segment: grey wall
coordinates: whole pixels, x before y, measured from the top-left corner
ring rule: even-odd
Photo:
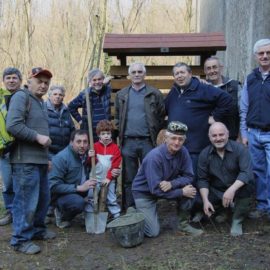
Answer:
[[[270,0],[199,0],[200,6],[200,24],[199,26],[200,32],[224,32],[227,46],[226,52],[216,54],[222,59],[224,66],[224,74],[229,76],[229,77],[243,81],[245,77],[256,65],[252,52],[254,43],[259,39],[264,38],[270,38]]]

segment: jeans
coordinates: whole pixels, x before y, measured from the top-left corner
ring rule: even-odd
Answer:
[[[157,210],[157,199],[154,198],[149,196],[150,197],[139,198],[135,199],[136,207],[136,208],[139,212],[143,213],[145,219],[144,232],[146,236],[151,237],[155,237],[159,235],[160,231],[160,224],[158,219]],[[191,199],[183,197],[183,198],[177,200],[178,204],[178,207],[180,211],[190,211],[195,201],[195,199]]]
[[[107,192],[107,196],[106,203],[108,209],[114,218],[120,215],[121,210],[119,205],[117,202],[116,189],[116,185],[115,180],[111,180],[111,181],[108,186]],[[86,204],[85,211],[88,212],[94,212],[93,204],[94,202],[93,197],[94,199],[94,193],[93,195],[94,190],[92,189],[90,189],[88,193],[88,203]],[[98,183],[96,187],[97,188],[100,190],[100,184]]]
[[[46,228],[44,221],[45,219],[50,199],[47,173],[48,165],[30,164],[12,164],[12,172],[13,184],[15,195],[13,205],[13,231],[11,241],[11,245],[15,246],[20,244],[23,242],[31,240],[35,236],[41,235],[45,232]]]
[[[7,211],[8,212],[12,212],[12,209],[14,197],[13,187],[11,171],[11,166],[9,158],[9,154],[7,154],[0,158],[0,167],[1,175],[3,183],[3,190],[2,195],[3,193],[4,204]]]
[[[257,209],[259,210],[266,211],[270,212],[270,132],[265,132],[259,129],[253,129],[253,128],[249,130],[248,136],[249,148],[253,167],[253,171],[255,176],[256,186],[256,191]]]
[[[147,138],[125,138],[122,149],[122,154],[124,166],[124,183],[123,181],[124,187],[124,202],[125,208],[135,205],[131,190],[132,182],[136,175],[138,171],[139,166],[142,162],[143,159],[149,151],[153,149],[153,146],[151,140]]]
[[[62,220],[65,221],[70,221],[77,215],[83,212],[84,210],[85,204],[85,200],[83,195],[87,195],[84,193],[82,194],[72,193],[70,194],[65,194],[59,197],[58,198],[56,201],[56,206],[60,211],[62,215]]]

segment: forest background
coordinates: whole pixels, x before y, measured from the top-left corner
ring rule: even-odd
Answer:
[[[104,33],[181,33],[196,32],[198,23],[198,0],[77,0],[12,0],[6,1],[0,0],[0,71],[9,66],[19,67],[24,76],[24,83],[30,68],[40,66],[51,70],[54,76],[52,83],[64,85],[67,91],[66,96],[66,102],[78,94],[85,84],[85,78],[89,69],[98,67],[108,74],[111,63],[117,64],[117,59],[109,58],[102,50]],[[162,59],[158,57],[140,59],[150,65],[162,64],[175,64],[175,59]],[[128,58],[128,62],[133,61],[133,58]]]

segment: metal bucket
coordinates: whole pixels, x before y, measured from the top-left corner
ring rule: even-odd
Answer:
[[[114,220],[107,225],[107,226],[115,239],[121,246],[126,248],[133,247],[139,245],[143,242],[144,236],[144,217],[142,213],[129,213]]]

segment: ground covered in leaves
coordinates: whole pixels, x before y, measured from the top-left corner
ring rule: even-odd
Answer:
[[[246,220],[244,228],[244,236],[235,238],[229,236],[230,222],[221,225],[205,221],[200,225],[205,231],[204,235],[197,237],[187,236],[177,231],[177,218],[174,203],[162,202],[158,205],[162,227],[161,235],[154,239],[145,238],[143,244],[134,248],[125,249],[118,245],[109,232],[101,235],[90,235],[85,232],[82,220],[76,219],[73,223],[71,228],[61,230],[50,224],[48,228],[58,233],[55,240],[38,242],[42,248],[42,252],[37,255],[25,255],[14,252],[9,244],[11,232],[11,226],[0,227],[0,269],[24,270],[39,269],[74,269],[135,270],[171,270],[186,269],[190,270],[205,269],[209,270],[213,269],[218,270],[246,269],[251,270],[270,269],[270,221],[264,218],[255,221],[251,220]]]

